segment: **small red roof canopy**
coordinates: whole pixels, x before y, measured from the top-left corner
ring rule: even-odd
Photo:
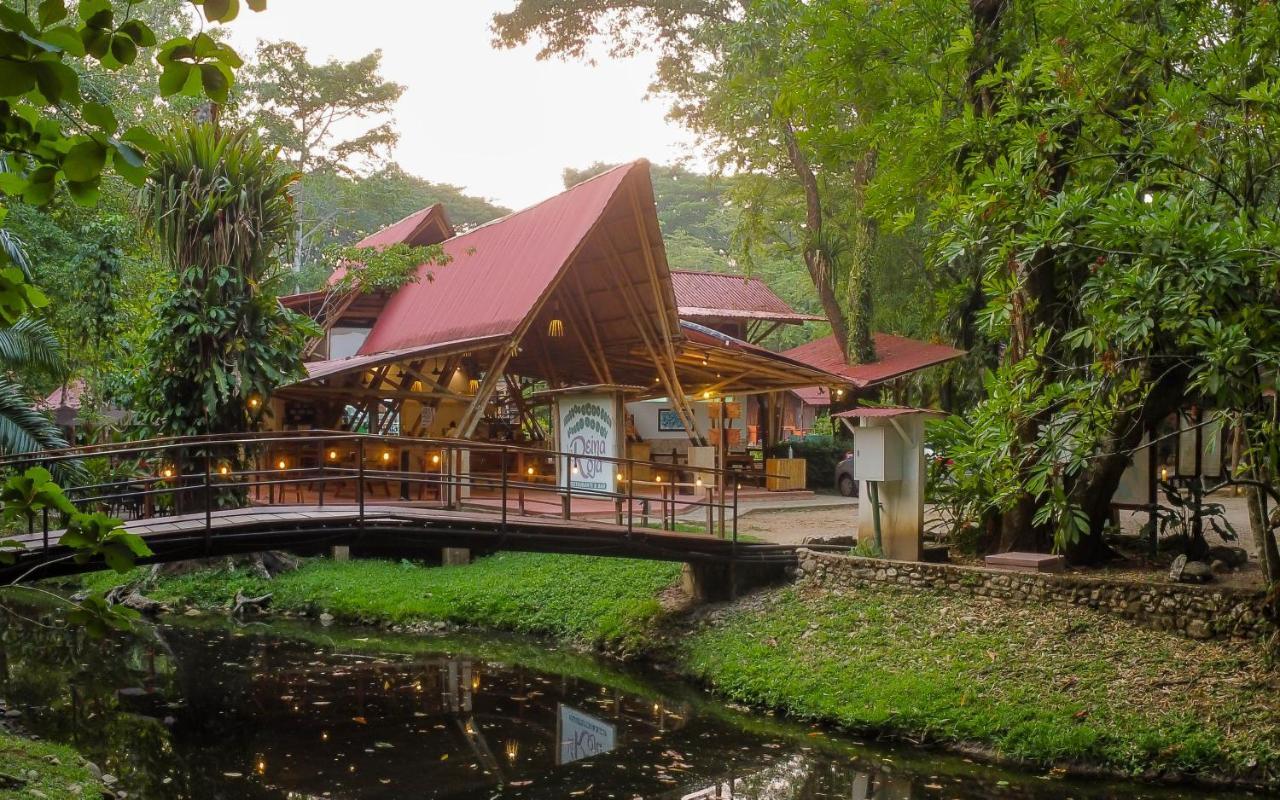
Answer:
[[[908,407],[890,406],[886,407],[861,407],[834,414],[836,418],[854,419],[863,418],[893,418],[906,415],[915,414],[945,415],[945,412],[935,409],[916,408]]]
[[[788,323],[800,323],[806,321],[822,321],[822,317],[797,312],[778,296],[761,280],[745,276],[721,273],[672,270],[670,274],[680,317],[696,321],[717,320],[764,320]]]
[[[859,388],[864,388],[964,356],[964,351],[944,345],[929,343],[889,334],[878,333],[873,335],[877,360],[866,364],[849,365],[833,335],[784,351],[782,355],[821,370],[841,376]]]
[[[55,411],[59,409],[70,409],[78,411],[82,407],[84,394],[86,390],[86,386],[83,380],[76,379],[57,389],[41,401],[35,404],[37,409],[43,411]]]
[[[793,389],[790,392],[807,405],[814,406],[829,406],[831,403],[830,393],[826,387],[818,386],[814,387],[809,387]]]

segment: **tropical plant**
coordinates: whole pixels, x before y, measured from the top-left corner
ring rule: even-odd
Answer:
[[[210,124],[195,124],[172,132],[157,155],[142,201],[144,224],[156,235],[175,274],[178,286],[157,311],[161,323],[149,343],[149,369],[142,375],[135,394],[142,424],[157,435],[191,435],[249,430],[259,416],[249,400],[267,397],[279,386],[303,375],[301,353],[308,338],[319,333],[311,321],[280,306],[273,291],[282,276],[281,257],[287,255],[294,223],[289,189],[298,176],[255,133],[244,130],[224,132]]]

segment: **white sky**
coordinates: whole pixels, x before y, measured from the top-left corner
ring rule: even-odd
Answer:
[[[600,58],[597,67],[578,62],[536,61],[536,46],[501,51],[491,47],[490,18],[495,11],[510,10],[514,0],[283,0],[270,0],[266,13],[243,12],[228,26],[234,46],[247,57],[260,39],[290,39],[307,48],[312,62],[335,58],[351,61],[375,49],[383,50],[383,76],[407,87],[394,116],[401,139],[394,158],[409,172],[430,180],[463,186],[467,192],[518,209],[561,191],[563,167],[583,167],[595,161],[620,162],[643,157],[655,162],[670,162],[689,154],[690,133],[665,119],[666,106],[660,99],[644,100],[654,63],[649,57],[617,61]]]

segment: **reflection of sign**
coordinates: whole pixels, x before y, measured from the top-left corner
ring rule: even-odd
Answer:
[[[614,726],[576,709],[561,703],[558,707],[557,716],[557,764],[567,764],[612,751],[616,746],[616,730]]]
[[[613,493],[615,485],[615,463],[611,460],[619,456],[617,449],[618,435],[614,396],[606,394],[563,397],[559,403],[559,416],[558,435],[561,451],[576,454],[565,471],[573,488]]]
[[[685,431],[685,427],[677,412],[673,409],[665,408],[658,409],[658,431],[677,431],[681,432]]]

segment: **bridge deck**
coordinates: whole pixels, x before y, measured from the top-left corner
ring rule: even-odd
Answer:
[[[794,561],[794,548],[758,543],[736,542],[704,534],[690,534],[636,526],[629,532],[626,526],[609,522],[530,515],[508,514],[505,524],[492,510],[449,510],[438,506],[404,505],[367,505],[362,516],[358,506],[271,505],[192,514],[149,518],[126,523],[126,529],[144,538],[156,555],[140,563],[171,561],[277,549],[306,553],[320,553],[335,545],[354,545],[367,554],[406,558],[425,557],[444,547],[459,547],[477,550],[515,550],[642,558],[686,562],[698,561],[774,563]],[[63,531],[50,531],[46,550],[44,534],[39,531],[14,537],[25,546],[15,565],[0,567],[0,581],[12,580],[42,564],[29,578],[47,577],[101,568],[101,563],[79,566],[70,559],[71,551],[57,544]]]

